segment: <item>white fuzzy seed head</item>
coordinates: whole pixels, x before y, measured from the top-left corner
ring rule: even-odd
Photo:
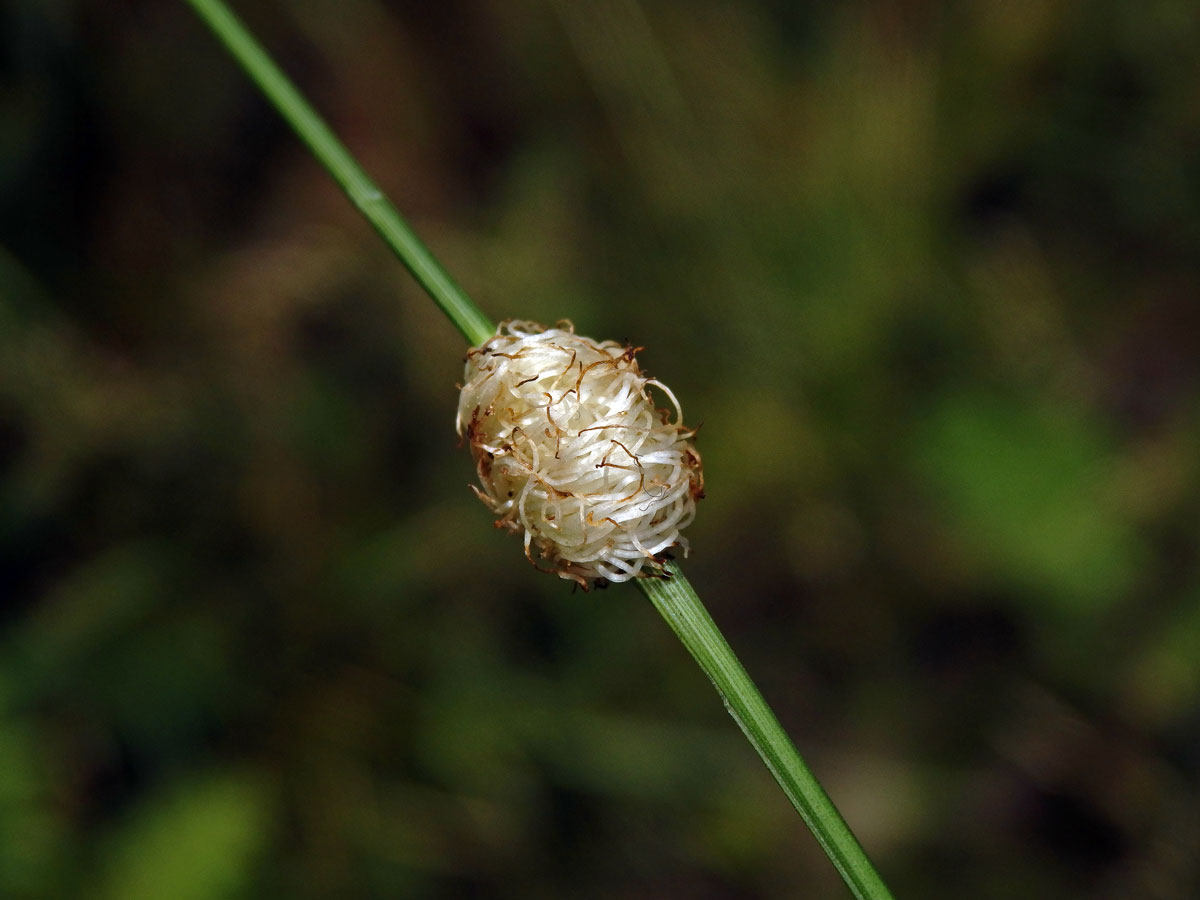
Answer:
[[[457,418],[457,431],[469,441],[482,488],[474,491],[498,517],[495,525],[523,535],[526,556],[537,566],[584,586],[663,574],[664,551],[679,545],[686,555],[688,544],[680,533],[694,518],[696,501],[703,496],[702,462],[691,441],[696,433],[683,427],[680,406],[669,389],[640,371],[632,348],[609,341],[599,343],[575,334],[569,322],[548,329],[530,321],[503,322],[495,336],[468,353]],[[672,411],[656,409],[649,388],[658,388],[671,402]]]

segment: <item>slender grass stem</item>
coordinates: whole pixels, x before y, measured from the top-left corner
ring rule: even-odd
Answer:
[[[639,579],[638,584],[713,683],[733,718],[753,745],[858,900],[890,900],[891,895],[835,807],[797,751],[679,568],[672,562],[669,579]],[[494,333],[493,324],[446,272],[335,135],[222,0],[187,0],[385,240],[411,273],[472,345],[480,344]]]
[[[640,587],[712,682],[729,711],[855,895],[860,900],[884,900],[892,896],[848,826],[795,747],[677,564],[668,564],[669,579],[639,579]]]
[[[494,325],[444,269],[318,114],[222,0],[187,0],[337,182],[431,297],[473,346],[494,334]]]

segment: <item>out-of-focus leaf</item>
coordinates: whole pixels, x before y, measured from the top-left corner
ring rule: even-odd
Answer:
[[[1096,425],[1074,409],[1055,409],[998,397],[981,391],[946,397],[937,407],[927,425],[918,431],[912,450],[916,466],[945,505],[946,525],[954,542],[980,557],[991,576],[1027,591],[1065,613],[1084,614],[1109,605],[1129,588],[1137,574],[1140,551],[1137,540],[1109,489],[1115,459]]]
[[[36,731],[28,721],[12,713],[8,706],[11,690],[7,671],[0,674],[0,896],[9,897],[44,896],[47,889],[58,882],[65,845],[65,827],[51,805],[52,794],[49,776]]]
[[[115,836],[102,877],[99,895],[107,900],[217,900],[249,896],[259,856],[271,840],[272,801],[270,793],[255,775],[247,773],[215,775],[171,788],[163,795],[151,797]]]
[[[1136,714],[1159,725],[1173,723],[1194,711],[1200,690],[1200,596],[1193,595],[1182,604],[1146,642],[1144,647],[1133,658],[1132,670],[1126,685],[1126,691],[1136,708]]]

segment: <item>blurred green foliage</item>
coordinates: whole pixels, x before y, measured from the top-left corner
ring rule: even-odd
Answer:
[[[1200,894],[1200,56],[1200,12],[1187,0],[909,3],[353,2],[244,2],[238,8],[476,300],[495,318],[572,319],[583,333],[645,345],[642,364],[673,387],[701,434],[709,495],[692,530],[691,579],[900,897],[1183,898]],[[842,885],[680,647],[635,590],[581,594],[532,570],[466,489],[472,465],[452,433],[462,344],[183,4],[13,1],[0,16],[0,897],[48,897],[844,897]]]

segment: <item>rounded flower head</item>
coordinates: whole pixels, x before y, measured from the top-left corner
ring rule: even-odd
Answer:
[[[469,441],[482,488],[474,491],[498,517],[495,525],[523,535],[526,556],[537,566],[588,587],[601,580],[613,582],[662,574],[663,553],[672,546],[688,547],[680,532],[694,517],[696,501],[704,495],[701,461],[691,442],[695,432],[683,426],[680,406],[668,387],[640,372],[634,349],[611,341],[599,342],[574,334],[571,324],[548,329],[534,323],[515,321],[502,324],[494,337],[468,352],[457,420],[458,432]],[[671,411],[656,408],[649,392],[653,386],[671,403]]]

